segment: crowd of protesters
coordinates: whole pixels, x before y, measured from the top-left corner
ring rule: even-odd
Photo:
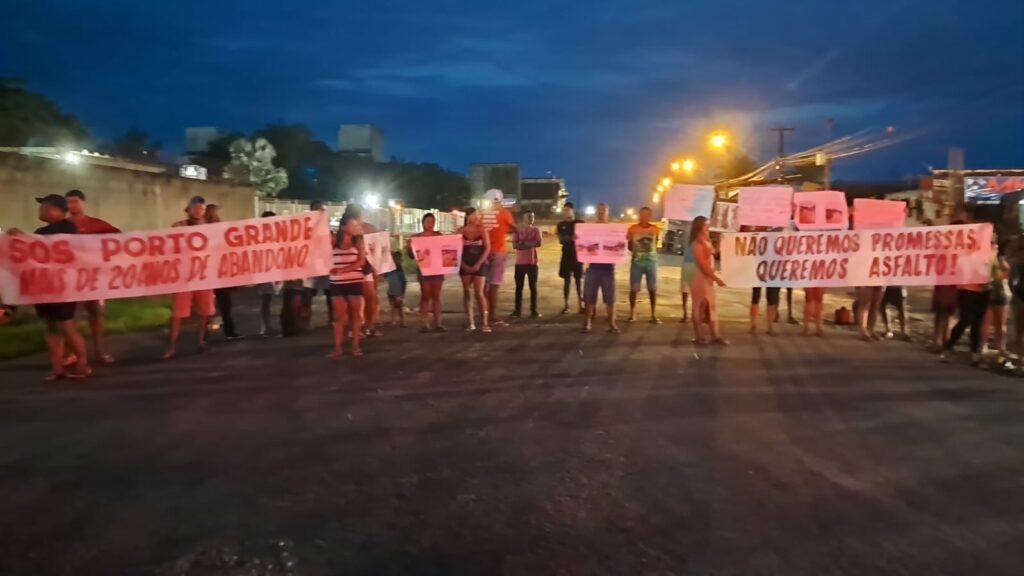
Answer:
[[[352,355],[361,357],[363,339],[382,336],[380,285],[385,282],[392,325],[405,326],[406,275],[402,265],[403,257],[413,258],[410,239],[392,252],[396,269],[380,275],[368,261],[363,235],[378,231],[363,219],[361,207],[350,203],[332,235],[332,264],[327,276],[256,285],[260,301],[260,336],[275,337],[285,334],[291,304],[287,295],[298,295],[299,310],[311,310],[314,297],[323,294],[327,307],[327,323],[332,326],[333,345],[329,358],[342,357],[347,337]],[[455,232],[464,243],[459,271],[466,331],[488,333],[508,325],[498,312],[498,296],[506,272],[509,238],[514,252],[514,303],[510,319],[541,318],[538,302],[539,250],[544,239],[532,212],[523,213],[518,221],[504,205],[501,191],[487,191],[488,211],[466,208],[464,225]],[[1019,353],[1024,342],[1024,258],[1019,254],[1012,267],[993,240],[994,254],[989,283],[935,287],[932,302],[934,317],[933,347],[945,359],[969,328],[971,360],[976,363],[987,345],[1002,353],[1007,349],[1006,321],[1010,309],[1014,316],[1013,344]],[[600,296],[609,333],[620,333],[616,311],[616,267],[612,264],[581,264],[576,251],[576,226],[581,223],[571,203],[566,203],[554,232],[561,249],[557,272],[563,283],[563,316],[580,311],[583,333],[592,332]],[[726,285],[716,271],[715,254],[707,218],[698,217],[691,224],[680,273],[682,322],[692,322],[695,345],[728,345],[719,328],[716,289]],[[36,313],[46,324],[46,341],[52,366],[47,380],[87,378],[92,373],[86,343],[73,321],[79,304],[86,310],[94,362],[114,364],[104,342],[103,302],[36,304]],[[204,353],[214,317],[219,315],[224,339],[242,339],[234,320],[232,295],[236,287],[174,293],[165,359],[175,358],[182,322],[195,314],[198,320],[197,349]],[[646,287],[652,324],[663,323],[657,314],[659,226],[652,222],[652,211],[645,206],[625,235],[629,252],[629,322],[636,322],[638,295]],[[906,338],[906,316],[903,287],[855,287],[853,320],[862,339]],[[115,226],[86,214],[86,194],[76,189],[64,194],[39,198],[39,219],[45,223],[35,234],[100,234],[120,232]],[[441,296],[445,276],[418,274],[421,333],[447,332],[442,319]],[[762,298],[766,305],[766,334],[777,335],[782,288],[753,288],[750,303],[750,333],[758,333]],[[803,334],[823,337],[824,288],[804,288]],[[185,206],[185,218],[173,223],[173,227],[194,226],[222,221],[219,208],[196,196]],[[440,236],[433,213],[422,217],[422,231],[412,237]],[[273,328],[272,305],[278,294],[283,294],[280,330]],[[609,208],[601,203],[596,210],[596,223],[609,222]],[[787,292],[787,321],[795,324],[791,288]],[[895,310],[898,332],[893,332],[888,309]],[[309,210],[324,211],[324,203],[313,201]],[[523,307],[525,289],[529,289],[528,314]],[[875,329],[879,315],[885,327],[881,333]],[[4,307],[0,319],[11,314],[12,308]]]

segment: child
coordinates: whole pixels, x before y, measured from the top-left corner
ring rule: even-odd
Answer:
[[[402,265],[402,254],[400,250],[392,251],[392,255],[395,265],[395,270],[386,274],[388,285],[387,293],[391,307],[391,325],[397,325],[404,328],[406,325],[404,319],[404,301],[407,285],[407,280]]]

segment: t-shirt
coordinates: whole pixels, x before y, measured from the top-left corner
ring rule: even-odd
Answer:
[[[516,247],[516,265],[538,265],[538,252],[537,247],[541,245],[542,239],[540,231],[538,228],[532,226],[527,228],[520,228],[514,235],[514,244]],[[519,248],[523,245],[531,246],[528,248]]]
[[[508,209],[502,209],[496,213],[492,212],[484,212],[483,225],[488,232],[490,241],[490,253],[505,253],[506,249],[506,240],[509,229],[514,223],[514,218]]]
[[[627,236],[632,250],[632,262],[657,262],[658,259],[656,250],[657,240],[660,234],[658,226],[653,224],[649,224],[645,226],[641,224],[634,224],[628,229]]]
[[[571,257],[574,261],[576,258],[575,230],[577,223],[582,223],[585,221],[578,219],[571,220],[563,220],[557,223],[556,228],[556,234],[562,246],[562,251],[563,257]]]
[[[350,284],[363,282],[364,274],[360,269],[352,269],[342,272],[342,269],[349,267],[359,259],[359,248],[354,245],[348,248],[335,247],[332,251],[332,266],[329,278],[330,284]]]
[[[96,234],[119,233],[122,231],[102,219],[91,217],[86,215],[76,216],[69,217],[69,220],[75,224],[79,234]]]
[[[74,234],[78,233],[77,228],[74,223],[68,220],[60,220],[39,228],[35,230],[34,234],[44,235],[67,234]]]

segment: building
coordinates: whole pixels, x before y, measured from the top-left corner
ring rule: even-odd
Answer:
[[[544,178],[525,178],[521,180],[521,191],[518,206],[519,211],[533,211],[540,218],[544,218],[559,214],[568,197],[568,192],[565,186],[565,179],[556,177],[546,177]]]
[[[231,134],[231,132],[217,127],[190,127],[185,129],[185,136],[186,142],[185,151],[185,155],[200,154],[209,151],[210,144],[215,141]]]
[[[507,207],[513,205],[519,200],[521,192],[521,176],[519,163],[486,163],[484,164],[471,164],[469,174],[469,179],[472,205],[480,207],[484,199],[484,195],[488,189],[497,189],[502,190]]]
[[[385,137],[383,132],[379,127],[369,124],[344,124],[339,127],[338,136],[338,150],[343,153],[361,156],[371,157],[375,162],[386,162],[385,149]]]

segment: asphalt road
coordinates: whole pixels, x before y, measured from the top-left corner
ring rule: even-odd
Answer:
[[[83,384],[43,385],[41,357],[0,365],[0,575],[415,574],[943,575],[1024,574],[1024,393],[1018,380],[942,363],[908,342],[860,343],[847,329],[829,328],[828,339],[804,339],[790,326],[780,338],[745,335],[747,291],[722,291],[724,327],[734,346],[723,349],[694,349],[689,326],[680,326],[674,270],[664,270],[665,325],[625,324],[623,334],[579,334],[578,316],[562,317],[557,280],[550,265],[542,271],[543,319],[483,334],[418,335],[414,329],[395,329],[365,346],[367,356],[328,362],[329,336],[323,328],[295,339],[218,342],[207,356],[189,356],[188,333],[177,360],[161,363],[162,334],[149,333],[116,341],[121,363]],[[455,291],[448,291],[447,310],[458,310]],[[246,313],[241,326],[254,332],[254,316]]]

